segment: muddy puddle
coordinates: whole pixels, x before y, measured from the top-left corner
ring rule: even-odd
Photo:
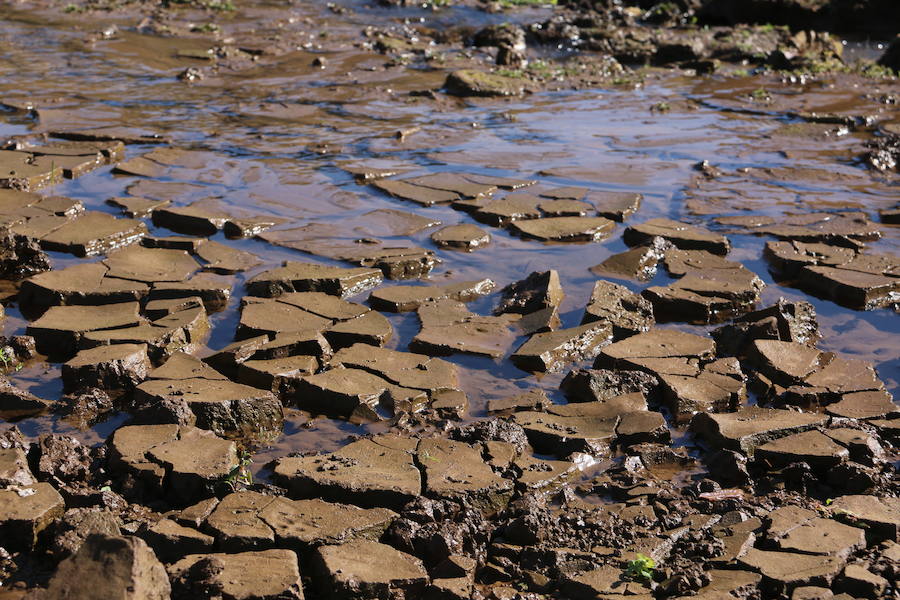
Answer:
[[[94,553],[113,552],[120,533],[134,555],[153,551],[166,566],[151,597],[252,597],[216,578],[258,564],[277,573],[263,597],[377,598],[506,598],[683,597],[814,598],[798,590],[829,587],[861,599],[896,595],[900,510],[896,480],[900,379],[899,83],[871,66],[888,48],[884,31],[844,35],[844,67],[834,69],[833,38],[796,29],[668,27],[643,7],[594,12],[540,5],[377,6],[349,0],[341,3],[145,5],[0,5],[0,211],[5,233],[2,420],[19,428],[0,440],[0,495],[36,483],[44,513],[8,517],[15,498],[0,501],[0,532],[31,539],[0,544],[0,598],[65,597],[65,570],[89,568],[79,545],[95,525]],[[784,572],[784,560],[803,561],[808,577]],[[83,512],[95,510],[110,521],[82,527]],[[329,520],[318,504],[325,500],[348,514]],[[305,519],[325,523],[328,534],[310,534]],[[834,549],[819,551],[816,539],[837,535]],[[20,461],[27,481],[7,476]],[[255,514],[252,525],[224,514]],[[807,528],[790,537],[787,519]],[[360,556],[384,555],[365,569]]]

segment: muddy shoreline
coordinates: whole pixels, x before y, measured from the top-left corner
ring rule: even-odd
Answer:
[[[893,2],[767,1],[366,3],[116,2],[0,4],[0,302],[0,598],[419,599],[900,598],[900,404],[900,229],[900,40]]]

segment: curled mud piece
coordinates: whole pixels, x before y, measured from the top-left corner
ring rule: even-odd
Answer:
[[[489,400],[487,406],[487,413],[492,415],[495,414],[510,414],[515,412],[528,411],[542,411],[550,405],[550,401],[545,392],[539,389],[535,389],[523,393],[496,399]]]
[[[251,491],[241,491],[225,496],[198,527],[210,532],[221,548],[234,552],[258,548],[285,548],[305,553],[324,544],[337,544],[355,540],[378,540],[397,516],[395,512],[382,508],[363,509],[352,505],[331,503],[316,499],[304,500],[292,500],[279,496],[266,495]],[[174,520],[183,522],[183,518],[177,515]]]
[[[844,306],[860,310],[871,310],[884,307],[896,306],[900,300],[900,259],[894,256],[880,255],[859,255],[853,260],[834,266],[804,266],[799,275],[798,286],[816,295],[822,296]]]
[[[577,451],[597,456],[609,455],[614,440],[618,417],[603,416],[567,416],[544,413],[519,412],[513,416],[515,422],[524,429],[531,445],[539,452],[552,454],[563,457]]]
[[[660,382],[658,390],[662,400],[670,409],[678,421],[689,421],[694,413],[703,411],[720,412],[734,410],[746,397],[746,379],[736,359],[715,359],[715,343],[712,339],[669,329],[656,328],[602,348],[595,362],[595,369],[619,369],[643,371],[658,378]]]
[[[491,195],[499,186],[486,181],[477,181],[464,174],[452,173],[435,173],[428,175],[401,180],[406,183],[438,190],[453,192],[464,198],[477,198]]]
[[[860,242],[875,241],[881,238],[882,234],[879,227],[868,219],[865,213],[855,212],[839,212],[837,213],[813,213],[781,217],[777,223],[765,224],[747,228],[753,233],[773,236],[783,240],[797,242],[830,244],[852,248],[858,246]]]
[[[383,242],[369,238],[347,240],[335,239],[329,234],[324,235],[320,232],[303,228],[289,230],[279,230],[263,233],[256,237],[273,244],[291,248],[319,256],[345,261],[367,267],[378,268],[388,279],[412,279],[426,276],[441,260],[434,255],[432,251],[418,246],[388,242]]]
[[[849,395],[871,392],[877,393],[884,390],[884,384],[878,377],[872,365],[864,361],[849,359],[799,343],[765,339],[755,340],[747,360],[756,370],[756,385],[764,402],[812,407],[823,406],[840,401]],[[852,396],[851,400],[859,400],[861,396]]]
[[[389,312],[407,312],[416,310],[425,303],[448,299],[464,302],[471,302],[491,292],[495,285],[493,281],[489,279],[454,283],[441,286],[392,286],[379,288],[371,293],[369,297],[369,304],[377,310]]]
[[[130,484],[134,493],[170,497],[175,503],[185,506],[209,497],[211,489],[225,480],[239,464],[236,444],[218,437],[211,431],[174,424],[160,425],[130,425],[117,429],[106,443],[109,449],[109,468],[116,476],[131,478]]]
[[[620,285],[602,280],[595,283],[589,300],[582,318],[582,324],[598,321],[607,321],[613,326],[613,337],[618,339],[649,330],[655,323],[653,307],[648,300]]]
[[[445,204],[460,199],[460,195],[454,191],[443,189],[439,189],[407,182],[403,180],[396,180],[382,179],[371,183],[374,187],[392,196],[413,202],[423,206],[432,206],[436,204]]]
[[[194,297],[192,305],[174,310],[149,322],[133,327],[88,332],[80,340],[81,347],[86,349],[101,346],[120,344],[146,344],[148,354],[154,363],[158,363],[169,357],[173,352],[182,351],[192,352],[201,347],[206,340],[210,330],[210,326],[205,308]]]
[[[598,214],[603,217],[619,222],[623,222],[639,210],[643,199],[643,195],[639,193],[621,192],[607,192],[595,191],[588,194],[584,200],[593,204]]]
[[[423,327],[410,343],[411,350],[437,356],[461,353],[501,358],[506,354],[513,341],[511,326],[518,319],[518,315],[483,316],[472,313],[462,303],[447,299],[424,303],[416,310]]]
[[[635,280],[641,282],[650,280],[656,275],[658,264],[662,259],[666,251],[673,246],[670,242],[659,236],[654,236],[647,246],[638,246],[629,250],[611,256],[601,263],[590,268],[591,272],[598,276]]]
[[[50,260],[35,241],[21,235],[15,235],[8,231],[0,230],[0,278],[8,280],[18,281],[42,272],[50,270]]]
[[[145,379],[150,368],[150,362],[145,345],[131,344],[114,344],[81,351],[73,358],[62,366],[62,374],[64,390],[70,392],[82,389],[96,388],[106,390],[130,391]]]
[[[80,257],[92,256],[109,252],[111,250],[132,244],[146,235],[147,229],[143,222],[131,219],[119,219],[105,213],[89,211],[40,238],[41,247],[47,250],[71,253]]]
[[[153,223],[157,226],[166,228],[176,232],[192,235],[211,236],[223,228],[231,216],[199,202],[188,206],[174,207],[166,205],[155,208],[152,213]]]
[[[101,262],[96,263],[80,264],[35,275],[22,282],[19,300],[23,307],[36,310],[56,305],[95,305],[112,304],[143,299],[149,292],[149,286],[145,283],[108,276],[109,268]]]
[[[424,391],[395,385],[379,376],[357,368],[335,368],[316,374],[302,377],[298,383],[296,395],[293,399],[300,407],[315,413],[335,416],[356,422],[380,421],[377,410],[382,404],[388,412],[417,412],[423,409],[427,403],[428,397]]]
[[[896,304],[898,291],[897,283],[900,271],[900,258],[889,254],[863,254],[852,249],[816,243],[809,244],[795,241],[766,243],[765,255],[777,275],[799,287],[843,305],[860,310],[870,310]]]
[[[165,281],[153,283],[149,296],[150,301],[162,300],[183,300],[191,298],[200,298],[207,312],[216,312],[225,308],[231,295],[234,282],[232,278],[210,273],[198,273],[184,281]]]
[[[147,235],[141,241],[141,245],[147,248],[158,248],[178,250],[183,250],[192,253],[196,253],[200,245],[204,240],[204,238],[183,236],[155,236]]]
[[[715,323],[751,310],[759,300],[760,292],[766,286],[758,276],[744,267],[741,263],[733,262],[706,251],[671,249],[666,251],[664,261],[670,274],[680,278],[666,287],[654,286],[643,291],[642,295],[653,303],[655,313],[661,320],[685,320],[701,323]]]
[[[560,282],[559,273],[555,270],[541,272],[532,272],[525,279],[508,284],[501,291],[501,298],[494,312],[498,314],[509,313],[528,314],[551,308],[557,310],[565,295]]]
[[[137,242],[148,232],[143,222],[132,219],[118,219],[106,213],[85,210],[81,201],[59,196],[41,196],[20,191],[0,189],[0,218],[13,235],[32,241],[44,249],[74,254],[80,257],[97,255]],[[27,251],[23,245],[21,251]]]
[[[262,437],[281,430],[283,421],[283,409],[278,399],[270,392],[234,382],[203,377],[193,377],[177,379],[160,379],[157,374],[151,372],[148,380],[135,388],[133,402],[137,408],[149,408],[159,405],[184,404],[194,416],[194,423],[199,427],[213,431],[217,434],[230,437]]]
[[[540,197],[526,193],[514,193],[498,199],[485,199],[475,202],[473,217],[477,220],[496,227],[502,227],[507,226],[516,221],[539,219],[545,214],[539,207],[544,201]],[[463,206],[459,203],[454,203],[458,208]]]
[[[120,142],[111,142],[106,144],[69,142],[11,150],[0,150],[0,172],[4,173],[0,179],[0,188],[9,188],[26,191],[33,191],[58,182],[64,178],[73,179],[120,158],[124,155],[124,145]]]
[[[38,535],[56,519],[62,516],[65,510],[65,502],[57,490],[50,483],[30,483],[20,488],[30,490],[32,493],[18,493],[14,487],[0,490],[0,531],[3,535],[5,542],[13,550],[30,550],[37,542]]]
[[[659,382],[652,374],[640,371],[595,369],[574,369],[567,374],[560,384],[560,388],[570,402],[604,402],[622,396],[639,393],[649,397]]]
[[[513,231],[525,237],[532,238],[543,241],[572,242],[596,242],[608,238],[615,226],[613,222],[603,217],[562,216],[512,222],[509,226]]]
[[[19,388],[5,378],[0,380],[0,415],[5,419],[11,420],[40,414],[46,411],[52,406],[52,402],[39,397],[25,390]]]
[[[703,250],[718,255],[726,255],[731,247],[729,242],[725,237],[691,225],[662,218],[657,218],[638,225],[629,226],[624,232],[623,239],[630,246],[644,245],[652,242],[655,237],[660,237],[668,241],[681,250]]]
[[[746,357],[750,351],[754,340],[769,339],[812,345],[820,338],[815,308],[806,301],[790,302],[781,297],[775,305],[743,315],[733,320],[731,324],[720,327],[711,332],[716,342],[718,354],[728,356]]]
[[[302,378],[296,400],[302,406],[310,410],[362,422],[380,420],[379,412],[388,414],[415,413],[424,409],[430,404],[433,409],[448,403],[447,408],[466,406],[465,396],[459,388],[457,368],[451,363],[424,355],[368,346],[364,344],[355,344],[336,353],[327,363],[328,369],[315,375]]]
[[[606,321],[598,321],[572,328],[534,334],[514,352],[510,358],[514,364],[522,370],[534,372],[555,372],[561,370],[566,364],[579,360],[592,358],[597,355],[601,348],[612,340],[613,334],[612,325]]]
[[[735,412],[719,414],[699,413],[691,420],[690,429],[712,445],[750,454],[760,446],[772,440],[792,434],[806,431],[826,423],[827,417],[815,414],[776,409],[749,406],[742,407]]]
[[[445,227],[431,235],[432,241],[440,247],[443,247],[471,251],[483,248],[490,244],[491,238],[490,234],[484,231],[475,225],[467,224],[462,224]]]
[[[145,321],[139,314],[139,304],[135,301],[97,306],[53,306],[39,318],[28,325],[27,334],[33,336],[39,351],[50,356],[73,356],[84,336],[90,332],[122,329],[141,325]]]
[[[261,264],[259,257],[251,253],[242,251],[213,241],[206,241],[199,246],[196,254],[207,263],[203,266],[204,270],[223,275],[229,275],[249,270]]]
[[[133,196],[127,196],[123,197],[114,197],[106,200],[106,204],[120,209],[125,216],[129,218],[145,218],[150,216],[155,209],[164,207],[169,205],[172,201],[163,199],[157,200]]]
[[[282,267],[266,271],[248,280],[246,285],[248,293],[255,296],[275,297],[288,292],[322,292],[344,298],[356,295],[379,285],[383,280],[382,274],[378,269],[332,267],[310,263],[286,261]]]

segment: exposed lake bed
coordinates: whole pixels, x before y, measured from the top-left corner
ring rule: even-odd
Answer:
[[[896,225],[900,201],[900,48],[891,3],[822,2],[781,13],[753,12],[756,2],[378,5],[361,4],[100,3],[22,3],[0,6],[0,218],[4,223],[0,294],[5,312],[0,410],[0,597],[267,598],[879,598],[897,595],[900,518],[898,493],[900,242]]]

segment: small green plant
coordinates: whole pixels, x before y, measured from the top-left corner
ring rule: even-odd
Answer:
[[[210,22],[200,25],[196,25],[191,28],[191,31],[196,32],[212,33],[220,31],[220,28],[217,24]]]
[[[496,73],[501,76],[509,78],[514,78],[519,79],[524,77],[524,72],[520,69],[498,69]]]
[[[635,559],[628,562],[625,571],[625,575],[632,580],[650,582],[653,578],[653,570],[656,565],[655,560],[645,555],[638,553]]]
[[[250,453],[242,450],[238,456],[238,463],[222,481],[234,492],[238,491],[252,485],[253,481],[252,473],[249,468],[252,463]]]
[[[530,6],[551,5],[555,6],[557,4],[557,0],[500,0],[501,7],[505,8],[509,8],[517,6]]]
[[[9,373],[12,365],[15,365],[14,371],[21,371],[22,365],[17,363],[17,360],[14,351],[9,346],[5,346],[0,348],[0,361],[3,365],[2,369],[4,373]]]
[[[751,96],[754,100],[761,101],[766,101],[770,99],[770,94],[765,88],[761,87],[751,92]]]
[[[865,77],[878,79],[895,78],[895,73],[891,67],[883,66],[871,61],[861,62],[857,67],[857,70]],[[900,75],[900,70],[898,70],[896,75]]]
[[[419,453],[419,458],[423,460],[427,460],[435,462],[438,462],[439,459],[431,455],[427,450],[423,450],[423,451]]]
[[[664,101],[661,101],[651,106],[651,112],[667,112],[671,110],[671,107],[669,103]]]
[[[209,2],[205,4],[206,8],[213,10],[227,12],[231,12],[236,10],[235,4],[230,0],[224,0],[220,1]]]
[[[197,8],[201,8],[214,11],[229,12],[236,10],[236,6],[232,0],[165,0],[165,5],[189,5]]]

